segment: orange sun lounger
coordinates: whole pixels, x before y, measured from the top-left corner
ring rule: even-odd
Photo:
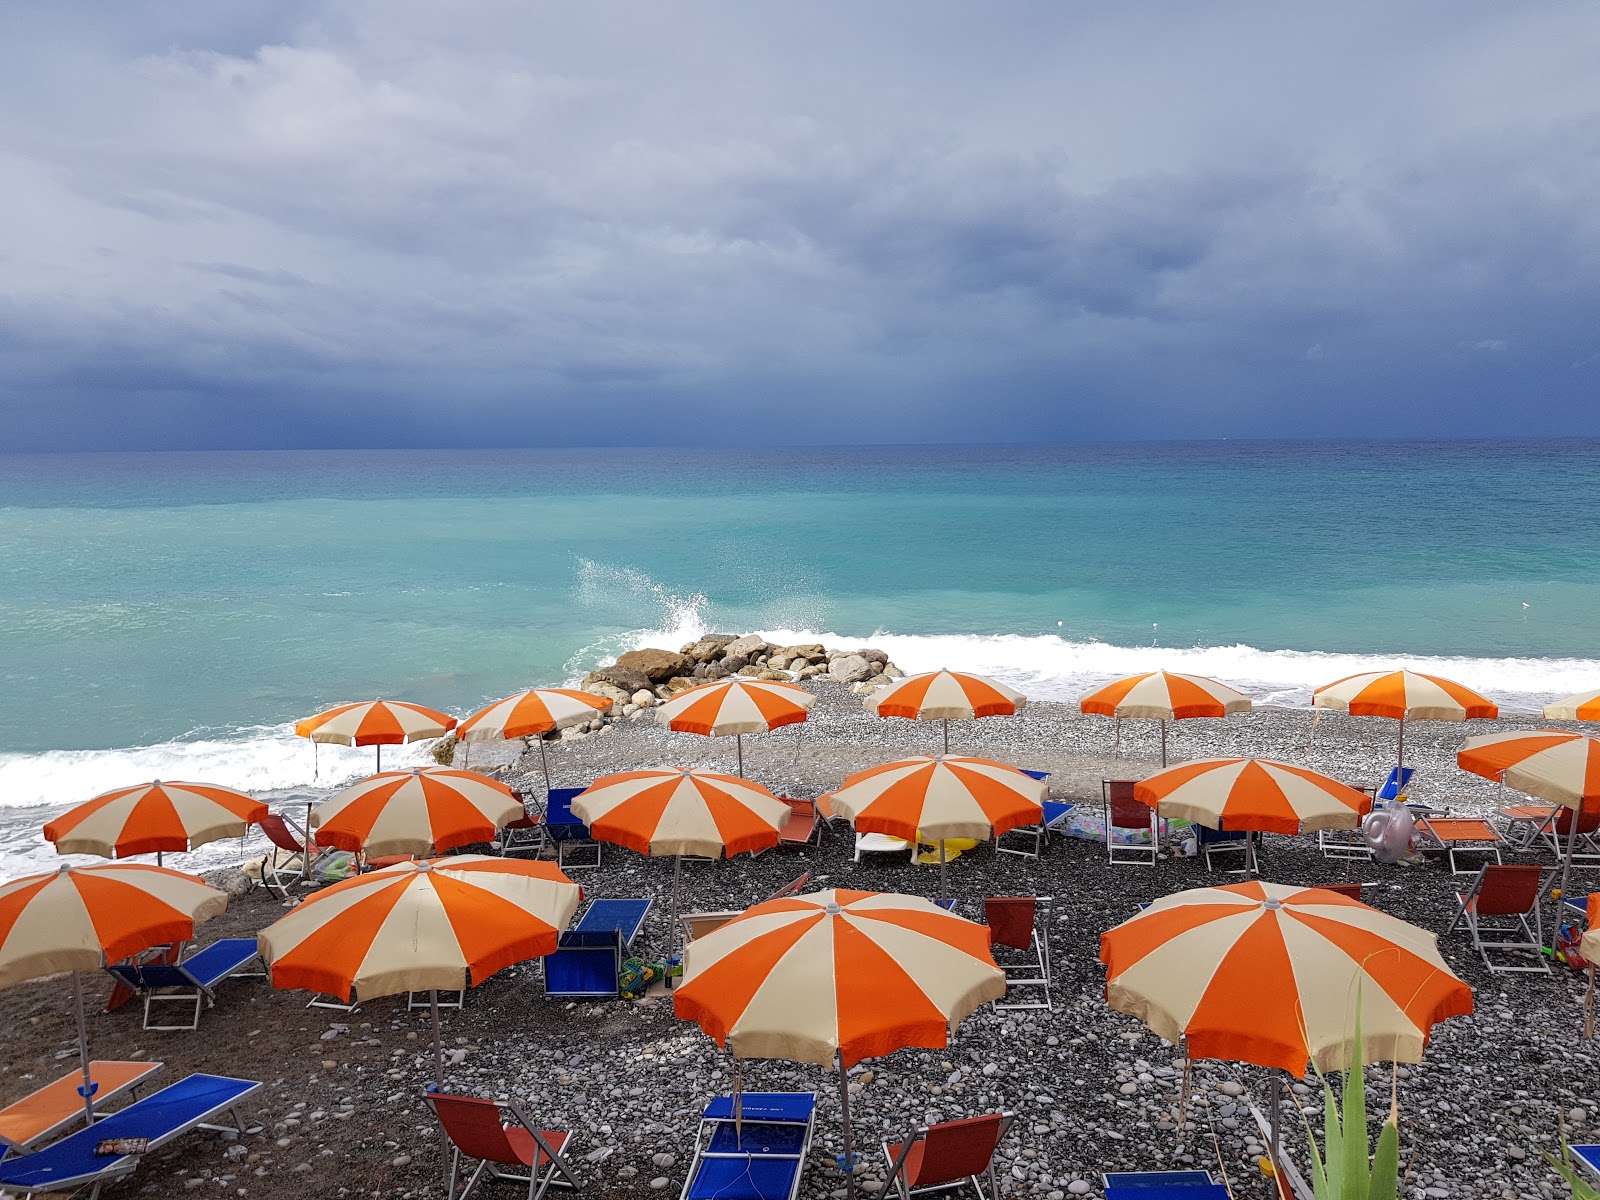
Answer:
[[[75,1070],[0,1110],[0,1145],[8,1149],[25,1150],[71,1127],[84,1117],[84,1102],[79,1090],[82,1082],[81,1071]],[[90,1061],[90,1079],[97,1087],[93,1098],[96,1106],[104,1105],[123,1093],[137,1087],[163,1068],[163,1063],[148,1061]]]

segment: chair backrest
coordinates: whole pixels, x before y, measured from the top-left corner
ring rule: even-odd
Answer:
[[[907,1181],[914,1188],[960,1180],[986,1171],[1007,1123],[1004,1114],[990,1114],[929,1126],[922,1137],[923,1151],[914,1176]]]
[[[572,801],[586,789],[582,788],[553,788],[548,791],[547,799],[546,826],[579,826],[583,824],[571,811]]]
[[[1241,830],[1224,830],[1197,823],[1193,825],[1198,844],[1212,844],[1242,842],[1247,836],[1247,831]]]
[[[1149,828],[1154,810],[1136,799],[1134,792],[1136,780],[1105,780],[1104,785],[1108,808],[1108,824],[1116,828]]]
[[[1360,883],[1332,883],[1328,884],[1311,885],[1321,890],[1327,890],[1358,901],[1362,900],[1363,888]]]
[[[294,853],[302,853],[305,848],[282,815],[274,813],[268,813],[260,818],[258,825],[273,845],[280,849]]]
[[[984,900],[985,919],[990,931],[990,942],[1024,950],[1031,948],[1038,900],[1034,897],[991,897]]]
[[[1524,914],[1531,912],[1538,900],[1543,870],[1537,865],[1498,865],[1490,864],[1483,868],[1475,887],[1474,909],[1479,916],[1504,916]]]
[[[492,1100],[427,1091],[424,1097],[432,1107],[451,1143],[465,1156],[508,1166],[524,1165],[511,1143],[500,1115],[500,1105]]]
[[[781,899],[799,895],[810,881],[810,873],[808,872],[784,885],[765,898],[766,901]]]
[[[1396,767],[1391,769],[1389,776],[1377,792],[1375,798],[1379,800],[1386,800],[1393,799],[1409,790],[1409,784],[1414,774],[1414,768],[1406,767]]]
[[[1577,821],[1577,832],[1582,835],[1600,831],[1600,804],[1588,804],[1581,819]],[[1557,834],[1564,836],[1572,832],[1576,813],[1574,809],[1563,806],[1556,816],[1554,827]]]

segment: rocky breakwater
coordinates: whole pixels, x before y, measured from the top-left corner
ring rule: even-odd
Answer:
[[[770,644],[759,635],[709,634],[676,650],[649,648],[626,652],[613,663],[590,672],[581,683],[582,690],[613,700],[609,718],[637,716],[684,690],[733,676],[782,681],[814,681],[848,686],[863,694],[904,676],[883,650],[829,648],[819,643],[785,646]]]

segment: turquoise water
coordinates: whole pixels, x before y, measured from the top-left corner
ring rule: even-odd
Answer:
[[[285,724],[333,702],[382,694],[462,711],[523,686],[569,680],[625,647],[683,642],[702,629],[787,631],[887,646],[905,670],[958,665],[1006,676],[1036,696],[1064,698],[1120,672],[1161,665],[1218,675],[1277,702],[1307,703],[1311,687],[1369,664],[1430,664],[1519,708],[1600,682],[1600,531],[1586,514],[1600,474],[1600,443],[1190,444],[1032,449],[984,447],[845,450],[210,453],[0,457],[0,797],[23,804],[177,770],[250,786],[293,786],[312,764]]]

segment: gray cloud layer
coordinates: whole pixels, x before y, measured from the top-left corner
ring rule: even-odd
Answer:
[[[0,408],[15,449],[156,446],[1041,440],[1122,437],[1600,433],[1600,4],[1426,0],[1421,4],[1125,3],[693,5],[299,0],[249,17],[194,3],[13,5],[0,28]]]

